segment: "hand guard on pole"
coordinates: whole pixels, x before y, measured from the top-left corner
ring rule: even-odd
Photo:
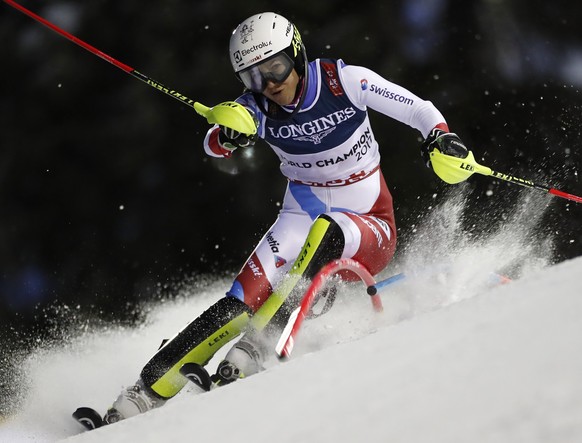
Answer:
[[[232,152],[238,148],[250,148],[254,146],[258,138],[258,133],[256,130],[254,134],[244,134],[226,126],[220,125],[219,140],[220,145],[225,149]],[[251,115],[255,124],[255,127],[258,127],[258,120],[255,114],[251,110],[247,109]]]
[[[421,154],[426,166],[433,169],[436,174],[444,181],[451,184],[460,182],[465,180],[473,173],[461,174],[457,173],[454,177],[450,177],[449,173],[451,168],[443,168],[441,163],[445,163],[452,158],[456,161],[456,159],[464,159],[468,158],[470,153],[464,144],[456,134],[452,133],[446,132],[438,128],[434,128],[423,143],[421,147]]]

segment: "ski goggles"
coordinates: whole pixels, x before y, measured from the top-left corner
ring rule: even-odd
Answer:
[[[245,87],[254,92],[261,93],[265,90],[268,81],[279,83],[283,82],[290,74],[294,67],[294,61],[284,52],[280,52],[274,56],[260,63],[239,72],[239,75]]]

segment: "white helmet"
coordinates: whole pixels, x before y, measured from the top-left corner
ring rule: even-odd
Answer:
[[[294,67],[300,76],[306,78],[307,61],[304,46],[297,28],[288,20],[282,16],[271,12],[265,12],[250,17],[238,25],[231,36],[229,49],[231,62],[235,72],[248,89],[254,92],[259,93],[263,91],[267,80],[283,81],[291,72]],[[270,59],[269,68],[263,63]],[[263,66],[259,70],[259,65]]]

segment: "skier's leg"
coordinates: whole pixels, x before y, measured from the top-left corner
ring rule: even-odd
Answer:
[[[195,363],[201,365],[205,365],[219,349],[242,332],[246,327],[252,312],[250,308],[238,299],[228,296],[219,300],[207,310],[189,324],[174,337],[163,345],[144,367],[140,376],[144,383],[148,387],[158,396],[162,398],[170,398],[177,394],[187,381],[179,372],[184,363]]]
[[[304,293],[305,285],[300,284],[301,280],[311,280],[321,268],[332,260],[340,257],[357,259],[374,274],[380,272],[392,258],[395,249],[396,237],[393,228],[383,220],[374,216],[340,212],[334,212],[320,215],[313,224],[301,252],[286,277],[273,293],[257,311],[250,322],[248,330],[227,354],[224,361],[220,363],[217,371],[212,380],[217,384],[224,384],[255,373],[261,370],[265,355],[269,350],[274,337],[278,337],[285,326],[292,311],[298,306]]]
[[[174,337],[166,342],[144,367],[137,382],[122,392],[105,417],[105,421],[112,422],[138,414],[159,406],[178,393],[187,382],[186,378],[180,374],[180,368],[186,363],[205,365],[220,348],[236,337],[245,329],[251,315],[269,296],[272,290],[292,264],[292,258],[297,256],[302,240],[309,228],[310,221],[299,214],[281,214],[265,235],[240,271],[226,297],[220,300],[188,325]]]
[[[306,214],[294,213],[283,210],[275,222],[267,231],[235,279],[227,294],[237,298],[256,311],[264,303],[292,266],[293,262],[297,256],[310,228],[312,221]]]
[[[260,371],[269,345],[268,337],[273,336],[282,331],[291,313],[299,303],[304,289],[300,282],[312,279],[322,266],[334,259],[341,257],[344,249],[344,235],[340,226],[330,217],[324,214],[318,217],[312,225],[306,240],[290,270],[277,288],[261,306],[256,312],[250,322],[249,329],[242,338],[227,354],[224,361],[220,363],[217,372],[213,377],[214,384],[225,384],[237,379]]]
[[[187,379],[180,374],[179,370],[186,363],[196,363],[203,366],[223,346],[231,340],[237,337],[247,326],[252,310],[241,301],[233,297],[227,296],[218,301],[202,314],[191,322],[175,336],[166,342],[148,362],[143,369],[139,379],[134,385],[124,389],[108,411],[104,419],[108,424],[138,414],[162,405],[165,401],[178,393],[187,384]]]

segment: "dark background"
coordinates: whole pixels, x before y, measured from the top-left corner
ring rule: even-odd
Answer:
[[[277,214],[285,185],[274,154],[261,142],[248,156],[217,162],[203,153],[202,140],[209,125],[190,108],[144,84],[2,3],[0,7],[0,215],[0,331],[5,347],[38,337],[65,317],[87,314],[105,321],[135,321],[134,304],[173,291],[185,280],[207,274],[233,275]],[[211,105],[238,97],[242,87],[232,74],[227,51],[230,32],[244,18],[265,10],[275,10],[293,21],[301,31],[309,57],[340,57],[350,64],[364,65],[436,104],[479,161],[500,171],[511,173],[581,195],[581,155],[582,7],[571,1],[448,1],[444,0],[276,2],[258,1],[233,2],[221,1],[54,0],[38,2],[23,0],[23,5],[126,64],[204,104]],[[420,162],[418,132],[373,112],[372,122],[383,153],[383,168],[393,194],[400,231],[405,240],[411,221],[445,186]],[[501,220],[520,192],[536,192],[477,176],[470,179],[473,204],[468,209],[469,219],[484,226]],[[540,229],[555,235],[555,262],[582,255],[582,206],[556,199]]]

